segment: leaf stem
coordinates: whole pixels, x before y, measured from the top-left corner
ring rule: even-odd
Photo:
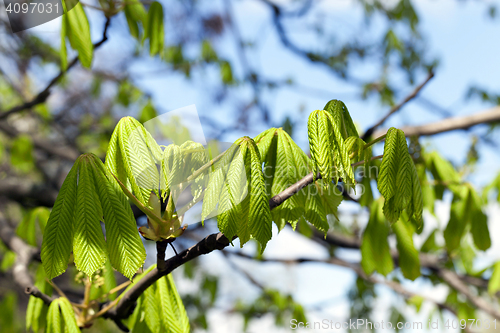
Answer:
[[[385,134],[375,139],[364,145],[363,149],[365,149],[385,139],[387,134]]]
[[[65,298],[69,300],[69,299],[61,289],[50,280],[46,279],[46,280],[53,288],[59,295],[61,297]],[[70,302],[76,314],[79,315],[80,313],[79,305]]]
[[[83,307],[81,315],[83,321],[86,321],[86,319],[88,312],[90,301],[90,296],[92,284],[91,278],[89,277],[88,276],[85,280],[85,289],[84,294]]]
[[[215,163],[224,155],[226,151],[225,151],[220,154],[195,171],[192,175],[187,178],[185,182],[188,183],[195,179],[197,177],[204,171]]]
[[[364,160],[351,164],[352,167],[356,167],[365,163],[367,161]],[[383,155],[378,155],[373,157],[369,160],[372,161],[378,159],[384,158],[383,157]]]
[[[120,186],[122,190],[129,199],[144,213],[150,218],[159,224],[163,223],[163,220],[159,217],[151,210],[139,201],[118,178],[112,173],[111,173]]]
[[[112,289],[108,292],[100,297],[100,299],[106,298],[107,297],[117,292],[126,287],[132,283],[131,281],[127,281]]]
[[[363,146],[363,150],[364,150],[377,143],[385,139],[386,138],[386,134],[383,135],[373,140],[368,143],[367,143]],[[356,150],[349,156],[350,158],[351,159],[357,155],[358,154],[358,150]]]

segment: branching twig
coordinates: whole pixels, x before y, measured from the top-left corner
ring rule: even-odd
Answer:
[[[360,80],[352,77],[346,77],[346,73],[335,68],[331,63],[330,57],[326,57],[303,49],[291,41],[286,31],[281,18],[285,15],[280,7],[271,1],[267,0],[260,0],[271,8],[273,16],[273,23],[276,29],[279,38],[284,47],[291,51],[295,54],[311,62],[323,65],[333,73],[348,82],[358,85],[362,85],[364,83]],[[299,15],[303,15],[311,6],[305,6],[303,11]]]
[[[237,265],[229,258],[229,254],[231,254],[236,253],[231,251],[221,250],[222,254],[224,255],[227,260],[228,263],[233,269],[238,271],[243,275],[253,284],[260,289],[263,290],[266,288],[260,283],[249,273],[246,270],[242,269]]]
[[[130,310],[140,295],[150,286],[161,277],[169,274],[175,269],[189,261],[202,255],[207,254],[215,250],[221,250],[229,245],[230,241],[221,233],[217,233],[208,236],[193,246],[183,251],[176,256],[172,257],[165,261],[165,269],[161,271],[157,268],[153,269],[148,273],[137,283],[133,286],[123,295],[115,308],[107,312],[107,317],[108,317],[114,320],[119,320],[128,317]]]
[[[249,259],[265,262],[277,262],[287,264],[297,264],[311,262],[315,262],[335,265],[351,269],[362,279],[373,284],[383,284],[390,288],[394,291],[407,299],[417,296],[436,305],[439,309],[446,309],[457,317],[457,311],[451,306],[449,304],[437,301],[435,299],[412,292],[406,289],[398,282],[391,280],[377,278],[372,275],[370,276],[366,275],[362,268],[359,264],[349,262],[337,257],[332,257],[326,260],[312,259],[302,258],[289,260],[285,259],[257,258],[250,256],[238,251],[223,251],[224,255],[230,254]],[[252,283],[256,283],[254,279],[244,270],[239,270],[249,278]],[[465,332],[471,332],[466,327]],[[257,284],[259,286],[263,289],[263,285]],[[232,266],[236,266],[233,262]],[[485,301],[477,297],[479,299],[484,302]],[[453,272],[447,271],[449,272],[455,274]]]
[[[462,276],[441,266],[438,257],[423,253],[422,253],[419,256],[420,266],[435,271],[440,278],[451,287],[461,293],[468,298],[470,302],[480,309],[489,314],[495,318],[500,319],[500,312],[482,298],[475,295],[469,290],[467,283],[483,288],[487,288],[488,283],[480,279],[466,275]],[[352,237],[345,237],[334,234],[328,234],[326,238],[319,234],[314,235],[320,240],[322,239],[331,245],[347,248],[359,249],[361,245],[361,241],[359,239]],[[396,264],[398,264],[399,254],[397,251],[391,251],[391,254]]]
[[[359,264],[349,262],[337,257],[332,257],[326,260],[305,258],[291,259],[258,258],[256,258],[238,251],[223,251],[225,255],[230,254],[238,256],[243,258],[255,260],[263,262],[274,262],[288,264],[296,264],[312,262],[331,264],[351,269],[359,276],[363,279],[371,283],[378,284],[383,284],[389,287],[406,298],[410,298],[417,295],[417,294],[407,290],[396,281],[378,279],[373,276],[369,276],[365,274],[362,268]],[[456,311],[450,306],[426,297],[423,298],[435,304],[440,308],[448,310],[456,315]]]
[[[24,103],[20,105],[14,107],[0,114],[0,120],[6,119],[9,116],[13,114],[24,110],[29,109],[37,105],[45,102],[50,95],[52,87],[56,85],[64,75],[68,71],[75,66],[79,62],[78,57],[75,57],[68,65],[66,70],[61,70],[58,75],[55,76],[44,89],[40,92],[30,101]],[[102,38],[98,43],[93,44],[94,49],[99,48],[107,39],[107,33],[110,23],[110,17],[108,17],[106,21],[103,33]]]
[[[403,106],[416,97],[423,88],[434,76],[434,72],[430,71],[425,81],[415,88],[412,93],[407,96],[398,104],[391,108],[389,112],[375,124],[371,127],[363,134],[362,139],[366,141],[373,134],[377,128],[383,124],[387,119],[402,108]],[[375,135],[376,138],[379,135]]]

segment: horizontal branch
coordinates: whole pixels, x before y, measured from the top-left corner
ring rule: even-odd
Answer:
[[[420,267],[428,268],[433,271],[447,284],[452,288],[461,293],[468,298],[470,302],[483,311],[491,316],[500,320],[500,312],[482,298],[472,293],[467,284],[482,288],[487,288],[488,285],[487,281],[466,275],[464,276],[440,266],[441,263],[438,257],[425,253],[419,253]],[[352,237],[348,237],[335,234],[329,234],[325,237],[316,231],[315,238],[319,241],[324,241],[331,245],[347,248],[358,249],[361,247],[361,242],[358,238]],[[399,257],[399,253],[395,250],[391,251],[391,255],[396,265],[398,265]]]
[[[445,309],[456,315],[458,314],[451,306],[445,303],[439,302],[431,298],[423,296],[407,290],[399,283],[393,280],[379,279],[372,275],[367,275],[359,264],[350,262],[337,257],[331,257],[325,260],[321,259],[304,258],[290,259],[264,258],[261,257],[257,258],[238,251],[224,251],[225,255],[229,254],[248,259],[264,262],[268,262],[288,264],[315,263],[321,263],[330,264],[351,269],[362,279],[373,284],[384,284],[399,294],[406,298],[410,298],[414,296],[419,296],[430,302],[434,303],[436,305],[441,309]],[[245,275],[250,279],[253,284],[260,285],[254,278],[245,271]]]
[[[500,122],[500,107],[495,107],[485,111],[466,116],[447,118],[437,122],[414,126],[407,126],[401,127],[407,137],[418,136],[426,136],[438,134],[451,131],[468,129],[474,126],[484,124],[496,122]],[[380,136],[386,133],[387,129],[374,132],[374,136]]]

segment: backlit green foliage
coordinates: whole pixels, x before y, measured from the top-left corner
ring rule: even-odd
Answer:
[[[207,193],[210,197],[204,203],[202,215],[204,218],[211,213],[217,204],[218,213],[217,217],[219,229],[230,239],[238,235],[242,247],[253,236],[261,245],[263,250],[271,237],[271,214],[268,202],[269,198],[266,189],[259,150],[254,141],[248,137],[243,137],[237,141],[223,156],[216,166],[217,170],[213,173],[208,184]]]
[[[280,231],[288,221],[294,229],[299,221],[308,222],[325,233],[338,221],[337,208],[342,200],[342,191],[335,186],[339,179],[343,179],[347,190],[355,183],[352,164],[368,166],[371,158],[371,145],[361,140],[345,106],[341,101],[332,100],[321,110],[311,112],[308,125],[311,159],[299,148],[288,134],[280,128],[271,128],[253,139],[246,137],[239,139],[227,151],[210,161],[208,151],[200,144],[190,141],[161,148],[142,124],[130,117],[123,118],[115,128],[108,148],[105,167],[94,155],[83,155],[78,159],[65,182],[49,220],[42,250],[42,258],[47,275],[50,279],[65,271],[72,250],[77,268],[90,276],[102,267],[108,256],[112,266],[130,279],[144,260],[144,254],[125,195],[148,216],[148,225],[138,229],[146,239],[157,240],[177,237],[182,234],[183,207],[175,207],[177,198],[185,188],[190,188],[194,203],[203,198],[202,219],[217,216],[219,229],[230,239],[238,237],[242,246],[252,238],[259,242],[262,251],[271,237],[271,221],[275,221]],[[384,198],[383,212],[390,222],[395,223],[403,212],[420,229],[422,225],[422,194],[416,168],[409,154],[404,133],[392,127],[387,134],[378,186]],[[324,179],[317,179],[284,201],[271,213],[268,201],[316,169]],[[364,244],[383,244],[388,235],[379,214],[373,214],[364,236]],[[395,229],[401,247],[411,241],[412,232],[398,225]],[[371,266],[365,258],[364,266],[368,273],[376,269],[385,274],[392,270],[392,265]],[[474,235],[484,234],[484,227],[478,225],[473,228]],[[100,229],[101,220],[105,223],[107,238],[106,243]],[[405,275],[416,276],[410,270],[403,268]],[[165,211],[161,212],[161,201],[166,203]]]
[[[382,275],[386,275],[394,269],[393,260],[390,251],[390,249],[387,238],[389,233],[389,226],[383,214],[381,200],[377,200],[372,205],[370,211],[370,217],[363,235],[361,250],[362,257],[361,264],[364,270],[368,274],[372,274],[375,270]]]
[[[158,191],[159,175],[156,166],[156,162],[161,160],[162,153],[161,149],[148,131],[136,120],[130,117],[121,118],[112,135],[106,156],[106,166],[137,198],[142,204],[147,205],[152,189]]]
[[[175,286],[172,275],[168,275],[159,279],[142,294],[138,300],[137,305],[133,313],[128,321],[128,325],[132,332],[137,332],[146,333],[150,332],[155,333],[165,332],[172,333],[190,333],[190,328],[189,321],[184,306]],[[139,281],[150,271],[157,267],[154,265],[143,273],[139,275],[134,279],[134,284]]]
[[[287,133],[282,129],[271,128],[255,137],[255,141],[259,149],[261,160],[264,164],[263,169],[267,192],[271,197],[278,194],[307,175],[310,171],[309,160],[307,156],[297,145]],[[306,191],[301,191],[282,204],[272,211],[272,217],[280,231],[284,227],[286,222],[290,223],[294,229],[299,219],[299,218],[305,214],[306,202],[307,198]]]
[[[403,277],[413,280],[420,276],[420,257],[413,241],[413,235],[423,230],[423,208],[434,214],[434,200],[448,190],[453,194],[450,220],[444,232],[447,251],[461,251],[465,257],[474,251],[465,236],[469,231],[477,249],[486,251],[491,245],[486,216],[482,210],[483,200],[469,183],[464,183],[451,164],[436,153],[421,152],[416,165],[409,151],[404,131],[391,127],[386,134],[368,143],[360,138],[344,104],[333,99],[321,110],[313,111],[309,117],[308,130],[311,159],[282,128],[270,128],[254,138],[242,137],[223,153],[215,157],[201,144],[187,140],[160,147],[142,124],[130,117],[122,118],[113,132],[107,152],[105,166],[93,153],[80,156],[66,178],[46,225],[43,211],[34,210],[21,225],[18,232],[34,228],[37,218],[44,233],[41,256],[44,269],[40,274],[51,279],[65,272],[72,252],[77,269],[102,282],[91,285],[92,300],[104,297],[115,299],[115,294],[107,295],[116,285],[113,268],[131,279],[144,262],[145,253],[130,206],[129,200],[148,216],[148,224],[138,229],[145,239],[157,241],[178,237],[186,230],[182,225],[185,211],[203,199],[201,214],[202,221],[216,216],[218,229],[230,240],[239,239],[241,247],[253,238],[262,252],[272,236],[272,220],[280,231],[288,223],[306,235],[312,236],[309,225],[324,233],[340,225],[337,209],[343,198],[350,197],[356,184],[355,169],[363,166],[365,172],[357,175],[360,185],[367,187],[360,199],[361,204],[370,208],[370,217],[362,235],[361,250],[361,265],[366,274],[377,272],[385,276],[394,270],[394,260],[398,261]],[[128,323],[134,332],[189,332],[189,321],[170,275],[157,281],[142,294]],[[48,308],[47,327],[50,333],[73,329],[71,307],[63,301],[56,301]],[[26,324],[32,328],[42,327],[46,307],[37,299],[31,298]],[[436,228],[419,249],[423,252],[437,252]],[[313,179],[282,200],[281,196],[295,183],[303,181],[307,175]],[[385,138],[384,156],[372,157],[372,146]],[[187,205],[178,208],[177,198],[187,189],[192,197]],[[369,175],[368,168],[372,165],[381,167],[378,177]],[[491,281],[489,287],[490,294],[500,290],[498,282]],[[397,251],[391,251],[388,238],[395,236]],[[36,238],[31,232],[23,236],[31,244],[35,244]],[[474,273],[471,261],[463,259],[467,272]],[[37,286],[49,293],[51,287],[37,280]],[[371,180],[376,181],[381,197],[371,189]],[[278,206],[270,208],[270,198],[280,201]],[[135,283],[156,266],[133,279]],[[495,265],[493,275],[498,278],[500,269]],[[496,179],[484,195],[497,186]],[[102,232],[101,221],[105,226],[106,240]]]
[[[47,317],[47,333],[76,333],[81,332],[77,324],[74,312],[68,298],[61,297],[51,302],[48,310]]]
[[[26,313],[26,329],[28,330],[31,328],[33,332],[38,332],[45,327],[46,323],[46,317],[48,308],[41,299],[37,298],[33,296],[30,296]],[[43,267],[40,265],[38,268],[35,278],[35,287],[39,289],[42,292],[50,296],[52,293],[52,287],[45,279],[45,275]]]
[[[404,209],[410,218],[414,218],[419,228],[423,226],[423,220],[422,216],[423,204],[422,193],[416,168],[409,154],[405,136],[403,131],[394,128],[390,128],[387,133],[386,140],[384,147],[384,156],[381,166],[378,181],[378,188],[380,192],[385,199],[384,208],[384,214],[391,223],[395,223],[399,218]]]
[[[155,1],[151,5],[148,11],[146,23],[145,28],[144,39],[149,39],[150,55],[153,56],[159,53],[163,55],[164,37],[163,8],[161,4]],[[139,8],[138,13],[142,12]]]
[[[65,13],[62,17],[61,38],[61,60],[62,68],[66,70],[67,64],[66,37],[68,39],[72,49],[76,50],[78,53],[78,57],[81,63],[85,67],[90,68],[93,57],[93,45],[91,39],[89,23],[83,7],[79,2],[72,9],[65,7],[67,6],[66,1],[61,1],[65,9]]]
[[[145,251],[136,231],[135,220],[127,199],[103,164],[94,154],[81,155],[71,170],[62,187],[46,226],[42,246],[41,256],[47,277],[51,279],[61,274],[66,270],[71,252],[73,251],[75,263],[78,269],[91,276],[104,264],[108,252],[113,267],[130,279],[145,260]],[[108,241],[105,242],[101,227],[101,220],[105,223]]]

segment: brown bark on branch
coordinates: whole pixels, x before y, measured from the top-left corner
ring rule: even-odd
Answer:
[[[351,269],[360,277],[366,281],[375,284],[384,284],[399,294],[406,298],[410,298],[414,296],[419,296],[428,301],[433,303],[441,309],[445,309],[457,316],[457,312],[451,306],[445,303],[439,302],[431,298],[425,297],[406,289],[399,283],[393,280],[379,279],[372,275],[367,275],[359,264],[350,262],[337,257],[332,257],[326,260],[302,258],[294,259],[283,259],[261,258],[256,258],[240,252],[232,251],[223,251],[226,256],[229,254],[238,256],[244,258],[264,262],[271,262],[289,264],[296,264],[312,262],[330,264]],[[252,283],[257,285],[264,289],[252,276],[245,271],[245,275],[250,279]]]
[[[488,110],[470,115],[458,117],[447,118],[437,122],[414,126],[407,126],[401,127],[407,137],[418,136],[429,136],[451,131],[468,129],[474,126],[484,124],[496,122],[500,122],[500,107],[495,107]],[[387,132],[387,128],[383,130],[377,131],[373,135],[377,137],[383,135]]]
[[[177,255],[166,260],[162,271],[156,268],[151,271],[129,290],[126,294],[122,296],[116,307],[107,313],[107,317],[116,320],[124,319],[128,317],[131,309],[141,294],[158,279],[171,273],[173,270],[189,261],[202,255],[207,254],[215,250],[221,250],[230,244],[230,241],[221,233],[211,234],[193,246],[185,250]]]
[[[22,104],[14,107],[0,114],[0,120],[6,119],[9,116],[24,110],[29,109],[37,105],[44,103],[50,95],[52,87],[56,85],[65,74],[79,62],[77,55],[68,65],[66,70],[61,70],[48,84],[44,89],[37,94],[34,98],[29,101]],[[102,38],[99,42],[93,44],[94,50],[98,48],[107,41],[107,33],[110,23],[110,17],[108,17],[105,24],[103,33]]]
[[[14,281],[17,285],[24,289],[26,293],[42,299],[48,306],[54,298],[42,293],[40,290],[33,285],[33,281],[29,272],[29,265],[38,251],[37,249],[27,244],[20,238],[16,235],[14,231],[3,217],[0,216],[0,238],[7,247],[16,254],[16,259],[12,268],[12,272]]]

